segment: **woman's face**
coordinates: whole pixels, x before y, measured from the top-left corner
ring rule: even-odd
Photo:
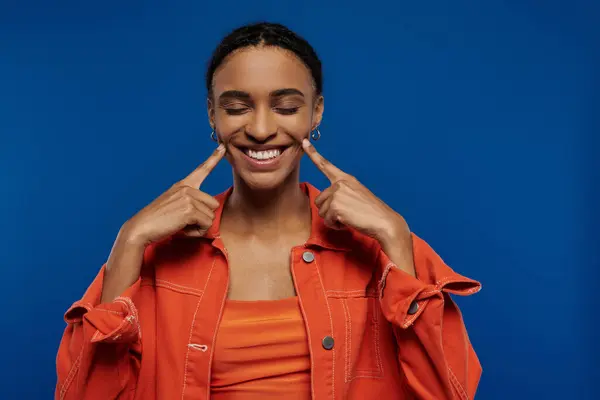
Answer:
[[[227,158],[233,167],[234,173],[250,187],[257,190],[271,189],[280,185],[294,173],[298,174],[298,166],[303,153],[301,143],[320,122],[323,110],[323,96],[316,96],[310,71],[292,52],[276,47],[253,47],[240,50],[230,55],[217,70],[213,78],[213,95],[208,104],[210,122],[227,149]]]

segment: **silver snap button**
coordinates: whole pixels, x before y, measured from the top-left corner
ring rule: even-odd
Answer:
[[[314,261],[314,255],[313,253],[309,251],[305,251],[302,256],[303,260],[307,263]]]

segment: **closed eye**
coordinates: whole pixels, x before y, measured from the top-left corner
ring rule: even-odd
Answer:
[[[299,109],[299,107],[288,107],[284,108],[280,107],[276,107],[278,108],[275,108],[275,111],[283,115],[291,115],[297,113]]]
[[[249,109],[250,108],[241,106],[242,107],[223,107],[223,108],[228,115],[239,115],[243,114],[249,110]]]

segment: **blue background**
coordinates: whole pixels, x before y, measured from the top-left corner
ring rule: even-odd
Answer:
[[[202,161],[213,148],[205,110],[204,67],[217,41],[234,26],[263,19],[283,22],[303,35],[316,47],[324,63],[326,110],[318,149],[334,163],[353,175],[406,217],[414,231],[427,240],[457,271],[482,281],[483,292],[460,302],[473,343],[485,368],[478,399],[592,399],[600,375],[598,343],[594,331],[598,307],[600,194],[599,87],[600,11],[591,1],[419,1],[340,3],[322,1],[204,2],[193,1],[57,2],[0,1],[0,279],[4,303],[1,321],[2,361],[0,398],[51,399],[55,382],[54,356],[64,327],[63,312],[80,297],[108,255],[115,235],[123,222]],[[216,195],[232,183],[229,164],[221,163],[202,189]],[[323,189],[328,181],[305,159],[302,177]]]

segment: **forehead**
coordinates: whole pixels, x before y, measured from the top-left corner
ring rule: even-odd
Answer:
[[[313,90],[313,83],[310,71],[296,55],[290,51],[276,47],[256,47],[239,50],[228,56],[216,72],[213,79],[213,89],[216,96],[226,90],[240,90],[255,95],[267,94],[275,90],[285,88],[295,88],[307,94]]]

